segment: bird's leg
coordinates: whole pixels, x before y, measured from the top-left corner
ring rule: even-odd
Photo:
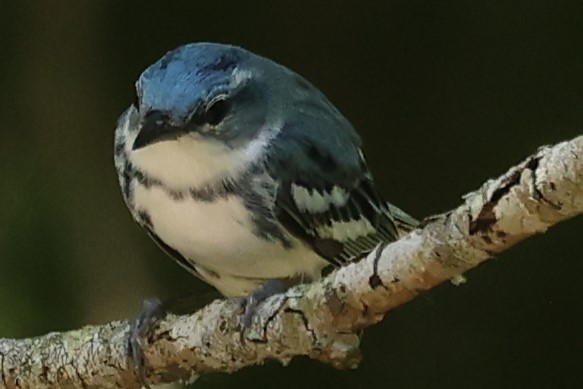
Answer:
[[[264,282],[246,297],[240,299],[243,310],[240,324],[242,336],[243,336],[245,330],[251,326],[252,320],[260,303],[264,301],[268,298],[274,295],[285,292],[290,286],[285,280],[277,279],[272,279]]]
[[[245,331],[251,326],[253,317],[255,316],[258,306],[268,298],[277,294],[283,293],[293,286],[306,282],[310,282],[310,279],[306,279],[305,275],[297,277],[282,279],[270,279],[263,282],[263,283],[247,296],[240,299],[241,306],[243,311],[240,323],[241,339],[243,340]]]
[[[149,386],[145,381],[144,348],[147,344],[148,337],[155,326],[166,314],[168,309],[166,304],[156,298],[144,300],[141,310],[136,320],[132,323],[128,340],[128,352],[140,382],[144,387],[149,388]]]
[[[178,314],[193,312],[201,308],[216,296],[213,291],[212,295],[203,295],[201,299],[201,293],[188,295],[181,297],[163,301],[157,298],[144,300],[141,310],[136,320],[132,323],[128,339],[128,353],[141,385],[149,389],[149,385],[145,381],[145,368],[144,349],[148,343],[148,338],[160,320],[162,319],[170,312]]]

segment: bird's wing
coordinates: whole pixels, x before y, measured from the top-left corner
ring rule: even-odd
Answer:
[[[275,213],[278,220],[290,233],[307,243],[320,255],[335,265],[339,266],[359,258],[373,250],[379,243],[393,241],[399,236],[389,204],[383,200],[376,187],[357,143],[343,138],[321,139],[309,135],[305,136],[306,132],[291,134],[283,132],[274,147],[267,164],[271,170],[272,177],[276,177],[279,184],[275,202]],[[324,143],[328,141],[338,143],[332,148]],[[331,149],[336,150],[333,155]]]

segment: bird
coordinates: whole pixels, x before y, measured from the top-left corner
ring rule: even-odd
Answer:
[[[166,253],[190,273],[217,289],[223,296],[262,299],[271,292],[271,287],[318,280],[325,268],[343,266],[366,255],[382,242],[391,242],[415,228],[417,221],[400,209],[384,200],[366,163],[361,138],[352,125],[319,89],[297,73],[267,58],[233,45],[203,42],[187,44],[168,52],[142,73],[136,83],[136,99],[120,117],[115,131],[114,160],[123,198],[133,218]]]

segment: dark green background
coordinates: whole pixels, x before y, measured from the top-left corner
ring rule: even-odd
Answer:
[[[293,68],[320,87],[362,133],[370,165],[381,188],[393,202],[421,218],[459,205],[461,197],[543,145],[583,134],[583,2],[577,1],[270,1],[8,1],[0,0],[0,208],[0,337],[23,337],[134,316],[145,296],[174,296],[194,289],[207,299],[211,290],[170,262],[132,221],[121,199],[112,162],[112,134],[117,117],[133,99],[133,83],[141,71],[169,49],[190,41],[219,41],[241,45]],[[366,331],[363,346],[365,358],[358,371],[338,371],[313,361],[297,359],[286,369],[274,363],[228,375],[202,377],[198,388],[337,388],[568,387],[583,386],[583,281],[583,218],[577,218],[525,242],[468,274],[469,283],[461,287],[443,286],[390,313],[382,323]]]

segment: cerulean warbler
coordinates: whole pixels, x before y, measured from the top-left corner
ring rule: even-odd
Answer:
[[[247,296],[268,280],[313,280],[319,278],[324,267],[330,264],[340,266],[368,254],[380,242],[392,241],[415,225],[416,221],[384,200],[375,185],[361,149],[361,140],[351,124],[317,88],[288,68],[238,47],[211,43],[187,44],[169,52],[143,72],[136,83],[137,99],[120,117],[115,134],[115,163],[124,199],[133,217],[166,252],[188,271],[213,286],[226,296]]]

